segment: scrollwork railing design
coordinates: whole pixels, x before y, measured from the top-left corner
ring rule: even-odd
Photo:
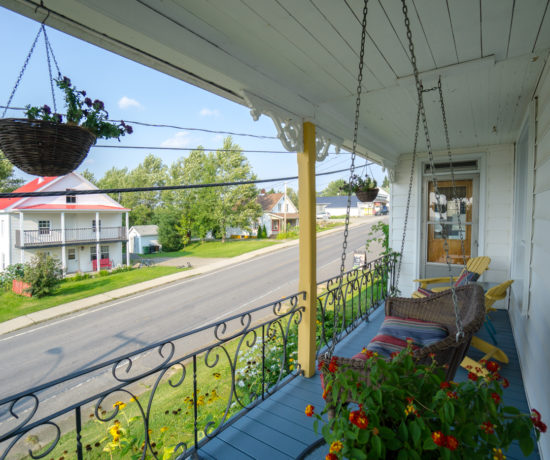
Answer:
[[[184,458],[193,454],[203,445],[268,396],[300,374],[300,368],[297,362],[297,328],[302,318],[304,293],[299,293],[154,344],[133,352],[71,374],[0,400],[0,460],[15,458],[143,458]]]
[[[333,277],[318,284],[317,311],[317,355],[330,346],[331,341],[339,342],[354,329],[359,325],[360,321],[367,319],[370,313],[382,304],[383,300],[394,292],[396,262],[398,257],[397,253],[390,253],[347,272],[345,272],[340,283],[340,276]]]

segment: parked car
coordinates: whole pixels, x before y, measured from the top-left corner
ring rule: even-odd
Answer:
[[[389,215],[389,210],[387,206],[383,205],[380,209],[375,212],[375,216]]]
[[[316,219],[323,220],[327,220],[331,217],[330,216],[328,212],[321,212],[323,213],[319,213],[316,215]]]

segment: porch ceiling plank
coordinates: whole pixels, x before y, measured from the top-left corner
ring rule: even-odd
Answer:
[[[360,46],[360,36],[362,15],[357,17],[354,12],[341,3],[334,2],[317,6],[312,1],[306,2],[297,2],[293,0],[277,0],[279,4],[290,12],[297,21],[320,43],[326,51],[332,55],[340,57],[340,61],[345,62],[346,68],[353,80],[349,88],[351,94],[355,94]],[[368,32],[365,43],[365,53],[364,68],[370,72],[364,75],[363,84],[365,91],[371,91],[385,87],[390,82],[394,81],[396,77],[395,73],[371,39]],[[367,32],[371,27],[370,10],[367,19]]]
[[[459,62],[467,61],[481,58],[482,54],[481,45],[480,0],[450,0],[448,4],[451,17],[452,27]]]
[[[436,68],[436,64],[426,37],[421,24],[419,21],[414,3],[408,2],[408,14],[410,22],[410,26],[415,49],[415,53],[417,61],[417,65],[420,72]],[[403,46],[408,50],[408,41],[406,35],[406,31],[402,9],[401,0],[384,0],[383,2],[379,0],[381,6],[391,20],[393,29],[395,30]]]
[[[538,33],[537,39],[531,52],[537,52],[537,50],[549,48],[550,46],[550,1],[546,8],[544,17],[540,29]]]
[[[414,0],[414,4],[424,33],[426,37],[437,67],[443,67],[458,63],[458,56],[454,39],[452,25],[450,21],[447,3],[442,1],[434,2],[431,0]]]
[[[527,0],[529,8],[518,8],[516,3],[511,30],[509,47],[508,48],[508,58],[524,55],[531,52],[535,46],[539,29],[544,20],[544,15],[549,0]],[[550,44],[549,42],[546,42],[544,47],[547,48]]]
[[[330,87],[338,94],[348,94],[348,87],[353,80],[351,75],[338,70],[341,66],[335,61],[324,67],[313,59],[315,46],[319,47],[295,21],[280,7],[272,2],[269,15],[264,18],[257,15],[254,6],[238,0],[222,1],[191,0],[185,3],[185,7],[199,17],[207,19],[209,25],[231,37],[231,53],[241,57],[243,62],[248,62],[276,81],[282,81],[289,87],[309,98],[317,98],[326,93],[326,88]],[[223,42],[216,42],[216,46],[224,48],[229,45]],[[293,28],[287,33],[278,30],[287,26]],[[300,34],[300,40],[306,40],[304,47],[296,38]],[[306,83],[308,74],[317,76]]]
[[[510,26],[512,19],[512,15],[514,0],[481,0],[482,18],[481,17],[482,28],[482,36],[483,56],[494,54],[497,60],[501,60],[506,58],[510,33]]]

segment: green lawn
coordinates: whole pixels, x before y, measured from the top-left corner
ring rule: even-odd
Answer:
[[[65,280],[59,286],[53,295],[40,298],[30,298],[18,295],[11,292],[1,292],[0,297],[0,322],[15,318],[23,315],[42,310],[58,305],[138,283],[174,273],[182,270],[176,267],[155,266],[120,273],[78,281]]]
[[[186,256],[191,257],[218,258],[227,258],[236,256],[272,245],[277,243],[276,241],[264,239],[250,239],[248,240],[226,240],[225,244],[220,241],[202,242],[191,243],[182,250],[173,252],[161,252],[154,254],[145,254],[140,257],[147,258],[178,257]]]

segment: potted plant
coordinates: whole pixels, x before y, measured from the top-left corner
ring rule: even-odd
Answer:
[[[102,101],[88,98],[85,91],[79,91],[66,76],[55,80],[56,86],[63,91],[66,108],[66,114],[53,113],[49,106],[35,107],[28,105],[25,113],[28,118],[5,118],[0,120],[0,148],[11,162],[23,171],[33,175],[46,176],[54,176],[66,174],[76,169],[82,162],[97,138],[115,138],[132,133],[133,128],[123,122],[115,123],[108,121],[108,114]]]
[[[363,178],[355,174],[351,176],[349,183],[341,187],[341,190],[349,194],[351,192],[355,193],[358,199],[363,202],[371,202],[375,199],[378,194],[379,189],[377,187],[377,183],[375,179],[368,176],[368,175]]]
[[[319,423],[323,424],[321,431],[330,449],[327,460],[380,458],[391,459],[501,459],[513,440],[518,440],[521,449],[526,456],[534,449],[533,432],[534,426],[537,439],[547,429],[536,409],[530,414],[522,414],[515,408],[502,404],[502,393],[509,383],[499,375],[499,365],[494,362],[485,362],[486,374],[484,369],[471,369],[467,381],[458,383],[445,380],[445,373],[432,357],[432,364],[420,364],[413,359],[413,346],[411,341],[404,350],[385,359],[370,351],[363,349],[363,364],[369,373],[368,385],[359,371],[349,368],[338,368],[334,361],[319,364],[323,372],[325,389],[323,397],[328,401],[323,413],[335,414],[325,422],[312,406],[306,407],[306,415],[316,418],[314,425],[317,432]]]

